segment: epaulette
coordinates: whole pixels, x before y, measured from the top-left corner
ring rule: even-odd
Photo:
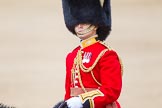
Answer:
[[[106,47],[107,48],[109,49],[107,50],[113,50],[108,44],[103,41],[100,41],[100,43]],[[123,77],[123,70],[124,66],[123,68],[123,63],[120,56],[118,55],[119,60],[121,67],[121,71]]]
[[[108,44],[103,41],[98,41],[109,50],[113,50]]]

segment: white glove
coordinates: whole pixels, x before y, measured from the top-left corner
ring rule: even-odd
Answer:
[[[68,108],[83,108],[83,106],[79,97],[73,97],[71,98],[66,101],[67,103]]]

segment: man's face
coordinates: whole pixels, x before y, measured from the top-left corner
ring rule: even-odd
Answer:
[[[75,31],[78,37],[83,40],[88,38],[96,34],[96,27],[94,25],[88,24],[77,24],[79,25],[75,26]]]
[[[79,24],[75,27],[75,31],[77,34],[81,34],[91,26],[90,24]]]

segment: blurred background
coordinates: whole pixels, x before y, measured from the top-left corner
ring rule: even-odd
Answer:
[[[61,2],[61,0],[1,0],[0,3],[0,102],[20,108],[51,108],[54,104],[63,99],[64,95],[65,62],[66,54],[68,53],[79,44],[79,40],[67,30],[64,24]],[[112,0],[112,30],[111,35],[107,38],[106,42],[117,51],[122,59],[124,65],[123,86],[122,92],[119,100],[121,104],[122,108],[158,108],[162,106],[162,32],[162,0]]]

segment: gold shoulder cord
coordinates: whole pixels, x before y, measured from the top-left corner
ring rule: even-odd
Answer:
[[[124,69],[122,68],[124,68],[121,58],[119,56],[119,61],[121,68],[121,74],[123,77],[123,73]]]
[[[91,74],[96,83],[100,86],[102,85],[99,81],[98,82],[94,75],[92,70],[91,73]]]
[[[79,66],[83,72],[87,72],[85,73],[92,71],[94,67],[95,67],[99,60],[105,53],[105,52],[109,50],[107,49],[103,49],[105,50],[101,51],[101,53],[100,53],[91,67],[87,68],[83,65],[82,60],[82,55],[81,51],[78,51],[79,55],[78,57],[79,65]]]
[[[123,73],[124,69],[122,68],[124,68],[122,60],[120,56],[117,58],[119,58],[119,62],[121,67],[121,73],[123,76]],[[110,50],[111,50],[113,49],[109,46],[105,44],[107,43],[103,42],[100,41],[101,44],[105,46]]]

